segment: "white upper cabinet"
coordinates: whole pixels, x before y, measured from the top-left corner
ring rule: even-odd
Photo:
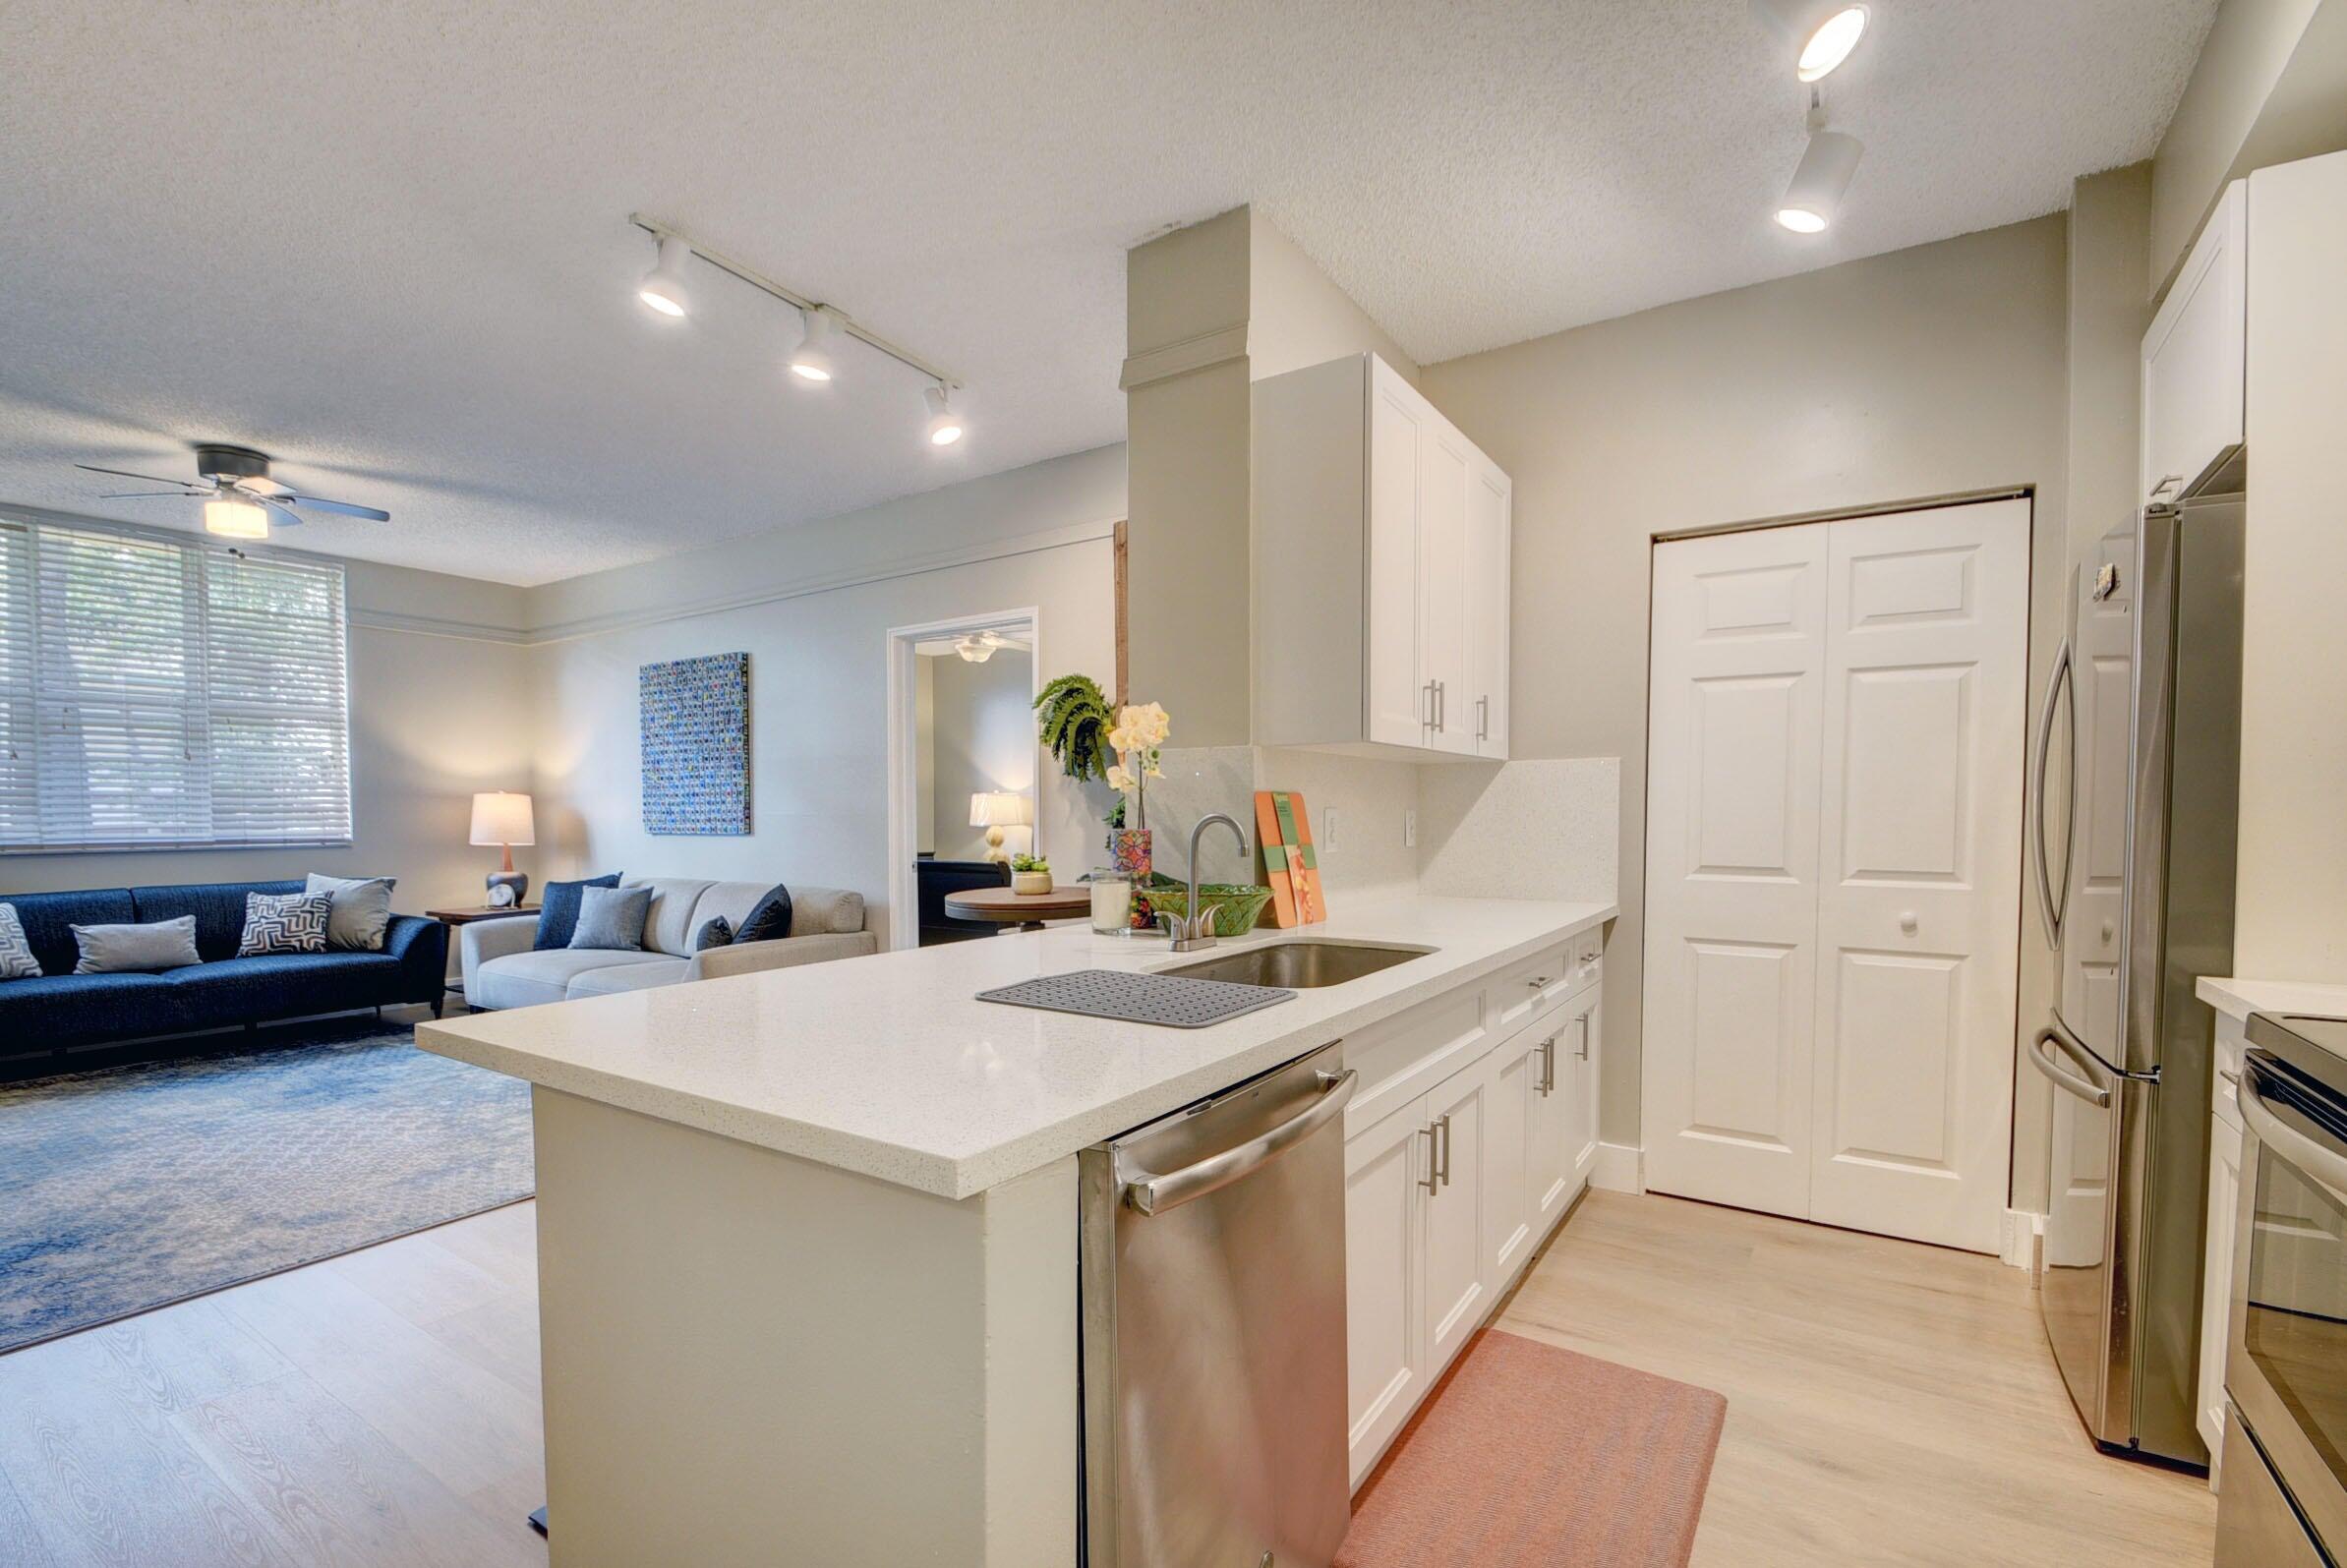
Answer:
[[[2236,181],[2228,188],[2192,250],[2144,338],[2142,349],[2141,494],[2170,499],[2227,446],[2243,441],[2246,380],[2247,182]]]
[[[1254,385],[1257,674],[1256,726],[1260,744],[1313,746],[1420,760],[1507,756],[1509,562],[1513,493],[1508,477],[1389,366],[1368,353],[1267,378]]]

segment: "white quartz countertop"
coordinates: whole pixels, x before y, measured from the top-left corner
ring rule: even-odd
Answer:
[[[2347,1016],[2347,985],[2230,977],[2202,976],[2197,981],[2197,996],[2219,1012],[2239,1020],[2253,1012],[2283,1013],[2328,1016]]]
[[[1172,955],[1163,940],[1099,938],[1081,926],[1022,933],[419,1024],[419,1047],[539,1084],[958,1200],[1031,1171],[1406,1008],[1480,978],[1617,914],[1615,904],[1406,897],[1346,911],[1320,925],[1224,940],[1216,952],[1302,938],[1420,945],[1437,951],[1342,985],[1298,991],[1294,999],[1202,1029],[1177,1029],[979,1002],[975,993],[1037,976],[1085,968],[1162,970],[1214,955]]]

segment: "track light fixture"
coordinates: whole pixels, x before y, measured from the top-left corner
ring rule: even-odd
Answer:
[[[833,380],[837,370],[831,348],[839,336],[839,315],[824,306],[802,312],[802,340],[789,360],[790,371],[804,380],[821,383]]]
[[[656,313],[669,318],[683,318],[688,312],[690,300],[681,275],[693,252],[680,236],[664,235],[659,238],[657,263],[638,286],[638,298]]]
[[[851,338],[918,373],[930,383],[924,394],[932,411],[925,430],[929,443],[939,448],[960,441],[966,431],[966,421],[948,406],[949,394],[965,385],[959,378],[908,349],[868,329],[842,311],[801,294],[727,255],[696,244],[669,224],[636,212],[629,221],[653,236],[659,244],[658,263],[639,285],[638,296],[646,306],[668,317],[682,318],[688,311],[688,299],[682,277],[687,262],[696,258],[792,308],[801,318],[803,336],[787,363],[799,379],[820,383],[836,378],[846,342]]]
[[[943,448],[959,442],[967,431],[961,415],[949,407],[949,390],[942,384],[933,384],[924,389],[924,399],[931,413],[926,428],[928,441],[935,447]]]
[[[1795,76],[1803,84],[1822,80],[1846,61],[1866,29],[1870,14],[1867,5],[1845,0],[1749,0],[1755,17],[1793,51]]]
[[[1814,91],[1807,121],[1810,132],[1808,144],[1774,216],[1779,225],[1798,234],[1817,234],[1828,228],[1837,216],[1839,205],[1853,177],[1862,152],[1862,145],[1856,138],[1825,129],[1825,112]]]

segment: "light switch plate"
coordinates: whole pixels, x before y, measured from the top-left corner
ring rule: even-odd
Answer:
[[[1337,808],[1329,806],[1323,808],[1323,821],[1320,846],[1332,851],[1339,846],[1339,817]]]

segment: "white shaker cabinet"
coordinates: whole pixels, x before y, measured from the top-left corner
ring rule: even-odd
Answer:
[[[1423,1309],[1426,1192],[1435,1171],[1422,1099],[1395,1110],[1366,1130],[1350,1133],[1345,1147],[1349,1449],[1352,1481],[1357,1486],[1431,1386]]]
[[[2143,339],[2141,360],[2141,494],[2171,499],[2226,447],[2243,441],[2245,423],[2247,301],[2247,181],[2230,185],[2185,261]]]
[[[1254,385],[1257,740],[1421,761],[1507,755],[1509,556],[1512,540],[1512,485],[1499,468],[1384,361],[1367,353],[1266,378]]]

